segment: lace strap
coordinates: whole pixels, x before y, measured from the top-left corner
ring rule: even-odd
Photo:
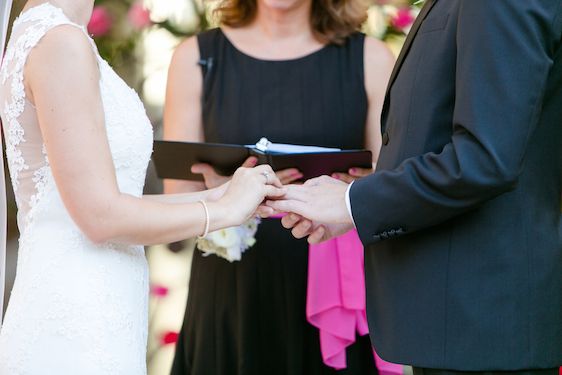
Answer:
[[[0,73],[0,83],[6,85],[9,78],[11,90],[10,94],[11,102],[7,103],[5,108],[6,122],[6,152],[12,163],[10,170],[14,191],[18,190],[20,172],[29,168],[18,146],[24,141],[25,130],[20,126],[18,119],[25,110],[26,102],[26,95],[24,85],[24,68],[31,50],[36,47],[41,40],[49,31],[58,26],[69,25],[77,28],[83,32],[93,49],[94,53],[99,61],[99,55],[93,41],[88,35],[84,27],[69,20],[60,8],[55,7],[49,3],[44,3],[36,7],[31,8],[21,14],[14,23],[12,35]]]
[[[94,42],[88,34],[86,27],[73,22],[68,18],[60,8],[56,7],[49,3],[43,3],[24,12],[16,19],[13,26],[14,34],[18,31],[19,35],[13,42],[12,40],[7,52],[5,65],[9,65],[12,60],[16,60],[11,71],[6,70],[4,74],[14,73],[15,74],[22,74],[25,63],[29,54],[49,31],[58,26],[67,25],[78,28],[86,37],[97,57],[98,51]],[[20,32],[19,28],[23,28]]]

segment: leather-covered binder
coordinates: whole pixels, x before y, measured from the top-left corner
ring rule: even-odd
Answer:
[[[236,170],[248,157],[253,156],[258,157],[258,164],[269,164],[276,171],[291,168],[296,168],[300,170],[305,180],[323,175],[329,175],[335,172],[347,172],[351,167],[372,168],[372,153],[368,150],[343,150],[309,146],[273,144],[263,139],[255,145],[242,145],[165,141],[161,140],[155,141],[154,150],[152,157],[159,177],[165,179],[173,179],[202,181],[202,175],[191,173],[191,165],[198,163],[207,163],[213,166],[218,173],[225,176],[232,175]]]

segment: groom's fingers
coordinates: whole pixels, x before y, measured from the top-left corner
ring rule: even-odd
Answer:
[[[277,212],[273,209],[270,207],[264,205],[260,205],[256,210],[255,214],[258,216],[262,218],[267,218],[277,214]]]
[[[287,229],[292,229],[297,223],[303,219],[302,217],[296,214],[292,213],[289,214],[284,216],[281,220],[282,226]]]
[[[306,205],[302,202],[294,200],[288,200],[285,199],[281,200],[267,200],[266,205],[278,211],[283,212],[292,212],[297,214],[302,215],[306,208]]]
[[[297,239],[305,238],[306,237],[311,233],[313,229],[313,225],[311,221],[307,220],[302,220],[293,228],[291,232],[293,236]]]
[[[307,202],[308,192],[308,188],[303,185],[286,185],[287,193],[286,191],[285,198],[288,200],[295,200],[303,202]]]
[[[309,236],[307,241],[311,244],[317,244],[323,242],[326,232],[326,230],[324,226],[320,226],[314,230]]]

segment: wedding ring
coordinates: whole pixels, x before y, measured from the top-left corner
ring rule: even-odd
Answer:
[[[266,184],[269,184],[269,179],[270,173],[266,171],[265,171],[261,173],[266,179]]]

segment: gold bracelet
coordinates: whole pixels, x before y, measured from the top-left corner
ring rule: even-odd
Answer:
[[[210,222],[210,217],[208,207],[205,201],[203,200],[199,200],[198,203],[201,203],[204,209],[205,213],[205,229],[203,235],[197,237],[199,238],[203,238],[207,236],[209,232]]]

